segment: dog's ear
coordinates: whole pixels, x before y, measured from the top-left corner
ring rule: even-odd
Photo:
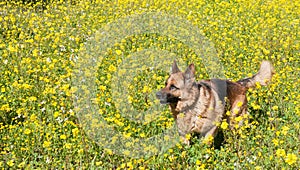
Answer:
[[[171,70],[172,74],[180,72],[180,70],[177,65],[176,61],[175,59],[172,65],[172,72]]]
[[[184,74],[185,80],[187,83],[193,83],[195,80],[195,68],[194,64],[190,64],[186,70]]]

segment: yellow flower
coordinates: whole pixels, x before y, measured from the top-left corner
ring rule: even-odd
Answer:
[[[29,97],[29,101],[36,101],[38,99],[34,96],[30,96],[32,97]]]
[[[61,114],[57,111],[55,111],[53,115],[54,118],[56,118]]]
[[[106,86],[101,85],[99,88],[101,91],[105,91],[106,90]]]
[[[260,158],[262,155],[262,154],[259,150],[258,155]]]
[[[51,146],[51,142],[49,141],[44,141],[43,144],[44,149],[45,148],[49,148]]]
[[[145,133],[141,133],[140,136],[141,137],[143,138],[146,137]]]
[[[241,116],[237,116],[235,119],[235,121],[239,122],[244,118]]]
[[[66,135],[60,135],[60,139],[65,140],[67,138]]]
[[[30,117],[31,122],[32,121],[35,121],[37,118],[38,117],[34,114],[33,113]]]
[[[286,153],[284,149],[280,149],[276,150],[276,155],[279,157],[283,157],[287,154]]]
[[[241,107],[243,103],[242,102],[238,102],[237,105],[239,107]]]
[[[285,159],[285,162],[289,164],[290,165],[292,165],[296,163],[297,159],[298,159],[296,155],[292,153],[293,154],[289,153],[288,153]]]
[[[205,137],[203,141],[204,144],[211,144],[213,142],[214,138],[212,135],[208,135],[210,136]]]
[[[255,83],[257,89],[260,89],[262,87],[260,83],[258,82]]]
[[[85,151],[83,149],[79,149],[78,152],[78,154],[81,154]]]
[[[280,135],[280,131],[276,131],[275,133],[277,137],[278,136]]]
[[[29,134],[31,133],[31,130],[27,128],[26,128],[24,132],[24,134],[28,135]]]
[[[192,136],[191,134],[186,134],[185,137],[185,139],[190,140]]]
[[[145,93],[149,93],[151,90],[151,88],[147,86],[144,86],[142,92]]]
[[[12,52],[17,52],[18,49],[16,49],[18,48],[11,45],[9,45],[8,48],[9,51]]]
[[[104,151],[110,155],[114,154],[112,153],[114,152],[110,149],[105,148]]]
[[[9,104],[5,104],[1,106],[0,110],[7,111],[7,112],[11,110],[13,108],[10,108]]]
[[[114,72],[118,69],[113,65],[110,65],[108,69],[109,72]]]
[[[255,170],[262,170],[262,167],[261,166],[257,166],[256,165]]]
[[[79,132],[79,129],[78,128],[74,128],[73,130],[72,128],[72,134],[75,136],[77,136]]]
[[[198,165],[196,169],[197,170],[205,170],[206,168],[205,169],[205,164],[202,164],[198,159],[196,162],[197,166]],[[198,164],[197,165],[197,163],[198,163]]]
[[[35,49],[32,51],[32,55],[35,57],[39,56],[38,55],[38,49]]]
[[[95,166],[100,166],[102,163],[102,161],[99,161],[95,163],[97,165]]]
[[[169,141],[170,140],[170,136],[169,135],[165,135],[164,138],[165,141]]]
[[[63,146],[67,149],[71,149],[72,145],[73,144],[67,143]]]
[[[11,167],[14,165],[14,160],[9,160],[7,163],[8,166]]]
[[[126,156],[129,156],[130,155],[130,151],[129,150],[125,150],[124,152],[123,150],[123,154]]]
[[[279,142],[278,139],[273,139],[272,141],[276,147],[277,145],[278,147]]]
[[[278,106],[274,106],[271,108],[275,111],[277,111],[279,107]]]
[[[117,50],[115,51],[117,55],[121,55],[122,53],[122,51],[121,50]]]
[[[221,124],[221,128],[225,130],[226,129],[227,129],[229,125],[228,124],[226,121],[223,121]]]
[[[287,134],[289,129],[291,129],[287,126],[283,126],[281,132],[284,136],[285,135]]]

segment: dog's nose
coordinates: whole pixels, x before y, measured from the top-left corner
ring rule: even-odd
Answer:
[[[156,94],[156,96],[159,100],[162,96],[162,95],[161,91],[158,91]]]

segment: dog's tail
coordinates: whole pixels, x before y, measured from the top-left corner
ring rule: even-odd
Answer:
[[[270,82],[272,77],[275,72],[274,73],[274,69],[272,65],[269,61],[263,61],[258,72],[258,73],[253,76],[249,78],[242,79],[236,82],[247,88],[251,88],[256,86],[256,83],[260,83],[258,84],[265,86]]]

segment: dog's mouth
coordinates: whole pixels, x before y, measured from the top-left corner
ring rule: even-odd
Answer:
[[[160,101],[161,104],[167,104],[176,103],[181,99],[178,97],[176,97],[168,93],[157,92],[156,95],[156,96]]]
[[[177,103],[179,100],[179,98],[173,98],[170,100],[171,99],[164,100],[166,99],[162,100],[160,98],[160,104],[168,104]]]
[[[170,103],[166,100],[160,100],[160,104],[168,104]]]

